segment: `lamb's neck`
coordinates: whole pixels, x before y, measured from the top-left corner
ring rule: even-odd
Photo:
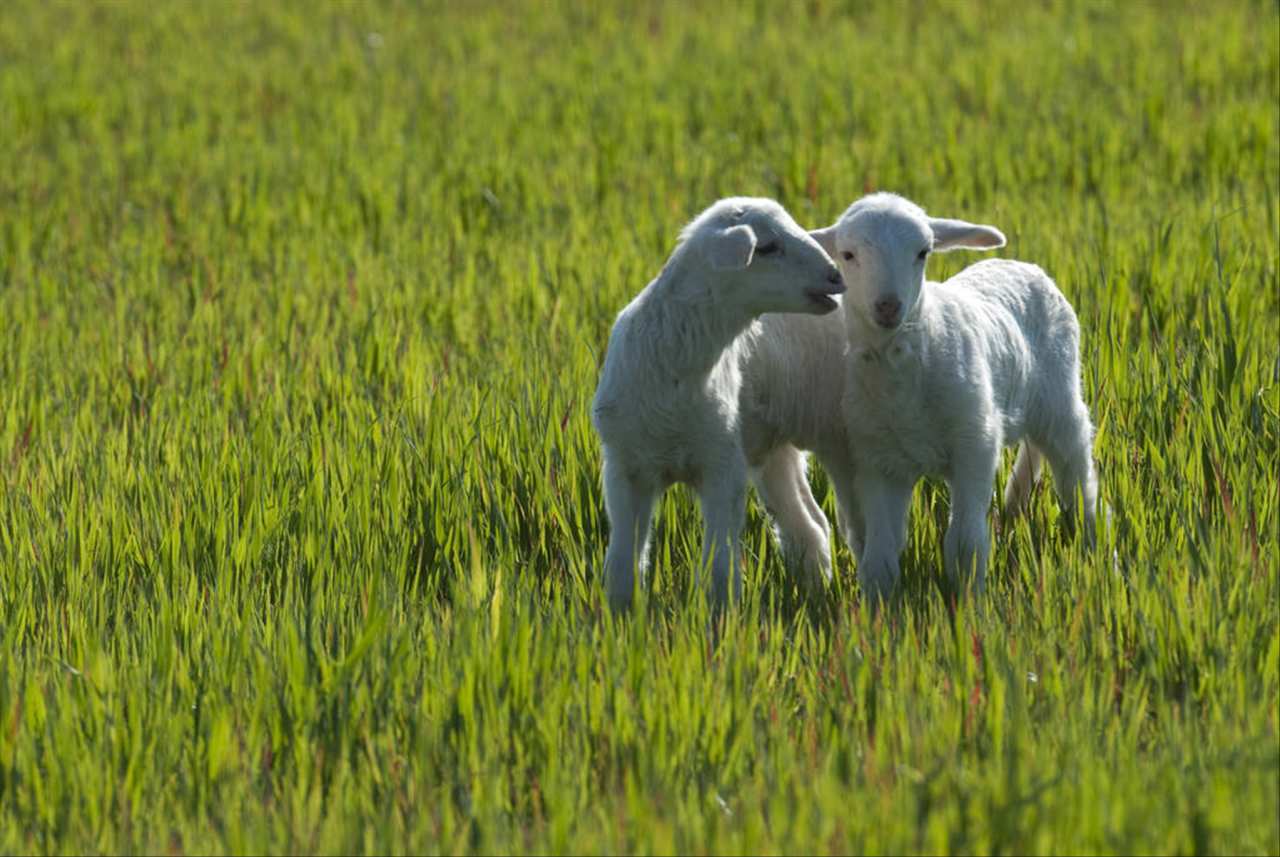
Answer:
[[[753,325],[756,317],[740,309],[716,300],[706,282],[674,272],[664,271],[653,296],[652,307],[660,316],[658,328],[662,332],[660,351],[664,361],[681,374],[708,374],[718,366],[725,355]]]

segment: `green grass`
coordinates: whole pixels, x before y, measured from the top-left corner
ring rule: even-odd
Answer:
[[[641,4],[2,3],[0,13],[0,853],[420,852],[1053,852],[1278,853],[1280,835],[1280,10],[1270,3]],[[1077,308],[1109,530],[1092,556],[1061,537],[1051,491],[1038,493],[1030,517],[995,537],[989,594],[953,609],[939,570],[946,489],[927,482],[916,493],[901,604],[876,620],[857,609],[853,558],[839,545],[837,582],[827,598],[798,597],[756,508],[745,531],[747,600],[713,643],[706,608],[691,591],[701,527],[690,493],[674,489],[660,504],[648,606],[625,622],[602,613],[596,580],[608,534],[588,407],[614,315],[661,267],[683,222],[721,195],[772,195],[808,227],[825,225],[868,188],[898,190],[937,214],[996,224],[1011,239],[1003,254],[1042,264]],[[954,253],[931,266],[938,278],[982,257]],[[835,513],[827,480],[814,473],[817,495]]]

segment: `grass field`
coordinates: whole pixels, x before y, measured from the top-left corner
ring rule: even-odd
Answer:
[[[626,4],[32,3],[0,2],[0,853],[688,852],[1280,853],[1280,7],[1275,3]],[[754,505],[746,532],[746,602],[711,643],[709,615],[691,585],[701,528],[691,493],[673,489],[660,504],[648,606],[624,622],[602,612],[596,578],[608,534],[589,408],[613,316],[662,266],[684,221],[721,195],[775,196],[807,227],[825,225],[871,188],[900,191],[936,214],[996,224],[1011,240],[1001,254],[1041,264],[1081,315],[1085,382],[1110,528],[1092,556],[1061,537],[1051,490],[1038,492],[1030,518],[995,536],[989,593],[954,608],[940,572],[946,488],[926,482],[916,490],[901,605],[875,619],[858,608],[853,557],[838,544],[838,580],[825,599],[799,597]],[[930,263],[936,279],[984,256],[957,252]],[[834,516],[826,477],[813,473],[815,491]]]

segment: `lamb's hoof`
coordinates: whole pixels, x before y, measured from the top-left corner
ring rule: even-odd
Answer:
[[[878,614],[882,608],[889,604],[895,589],[896,581],[877,578],[869,576],[859,576],[859,586],[861,594],[861,603],[872,611],[873,616]]]
[[[803,578],[805,586],[810,593],[821,593],[831,583],[832,575],[830,564],[826,562],[812,561],[807,558],[803,564]]]
[[[611,611],[618,615],[625,615],[630,613],[633,603],[632,592],[610,592],[607,599],[608,605]]]

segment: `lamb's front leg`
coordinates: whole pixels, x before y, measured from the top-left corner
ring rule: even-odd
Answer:
[[[650,528],[655,500],[659,492],[658,486],[648,481],[644,474],[632,473],[612,456],[606,447],[603,472],[606,507],[611,527],[611,534],[604,565],[604,584],[610,607],[615,610],[627,610],[631,607],[637,568],[643,584],[650,536]]]
[[[876,473],[869,468],[861,468],[854,482],[856,504],[864,522],[865,546],[858,560],[858,578],[863,600],[874,609],[889,599],[900,576],[899,560],[906,543],[906,527],[913,484],[904,480],[889,478]]]
[[[997,441],[991,448],[970,450],[956,457],[964,464],[952,473],[948,479],[951,504],[949,525],[944,539],[944,562],[947,573],[954,585],[963,591],[971,582],[976,592],[981,593],[985,586],[985,574],[990,552],[990,539],[987,521],[999,458],[1000,447]]]
[[[705,526],[702,569],[710,563],[713,603],[722,607],[731,597],[734,602],[740,601],[742,593],[742,576],[739,564],[740,553],[739,540],[745,521],[745,495],[749,470],[744,458],[739,458],[711,467],[702,475],[698,490]]]
[[[819,461],[826,472],[836,495],[837,505],[837,521],[841,534],[858,562],[862,559],[866,538],[864,517],[859,508],[855,486],[855,477],[856,471],[852,456],[845,452],[834,453],[830,450],[825,450]]]

